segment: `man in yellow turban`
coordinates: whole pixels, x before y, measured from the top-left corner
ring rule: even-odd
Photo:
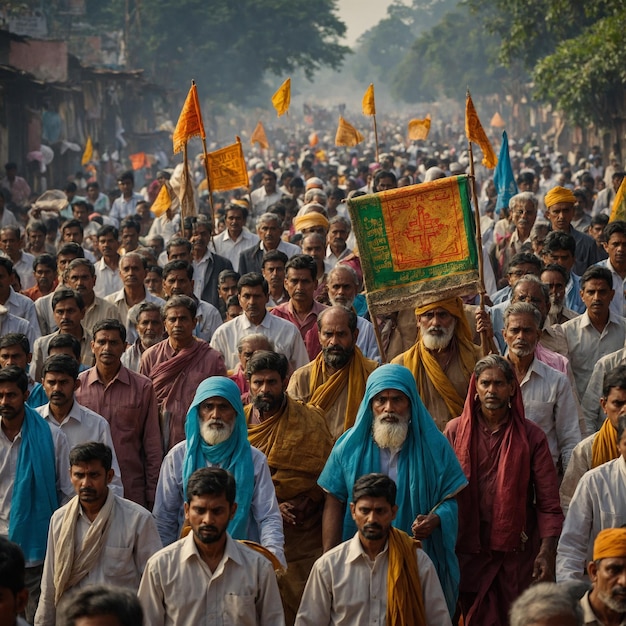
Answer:
[[[624,624],[626,620],[626,528],[608,528],[599,533],[594,543],[593,560],[589,562],[587,570],[593,586],[580,600],[581,606],[583,610],[584,624],[601,626],[613,624]]]
[[[416,308],[415,313],[417,318],[418,330],[417,340],[413,347],[393,359],[392,363],[402,364],[414,374],[420,397],[440,430],[443,430],[448,422],[462,413],[471,375],[475,365],[482,355],[479,347],[472,342],[472,334],[466,318],[461,299],[457,297],[436,302]],[[477,331],[483,329],[477,326]]]
[[[300,232],[304,235],[315,232],[320,234],[326,237],[329,227],[329,221],[323,214],[316,211],[311,211],[296,217],[294,220],[294,227],[297,232]]]
[[[601,260],[598,255],[598,248],[593,238],[575,229],[571,225],[574,215],[574,206],[576,199],[571,190],[558,186],[550,190],[545,196],[544,200],[546,208],[545,216],[550,222],[553,231],[565,232],[575,238],[576,246],[576,259],[573,271],[576,275],[581,276],[587,268]]]

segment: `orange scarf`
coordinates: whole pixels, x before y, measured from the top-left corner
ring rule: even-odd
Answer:
[[[387,580],[387,601],[386,622],[387,626],[424,626],[426,621],[423,597],[417,562],[416,548],[420,546],[420,542],[415,541],[402,531],[392,527],[388,539],[388,548],[389,556]]]
[[[594,468],[619,457],[619,452],[617,444],[617,431],[607,417],[593,440],[592,447],[592,462],[591,467]]]
[[[323,357],[323,353],[318,354],[313,363],[310,376],[310,391],[311,395],[308,404],[315,406],[327,413],[336,402],[343,391],[347,388],[348,392],[347,408],[344,421],[344,431],[353,426],[361,402],[364,396],[366,383],[368,377],[378,364],[364,357],[359,348],[355,345],[353,357],[347,365],[330,375]]]

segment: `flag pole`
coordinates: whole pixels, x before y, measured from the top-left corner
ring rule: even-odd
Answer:
[[[213,228],[215,227],[214,216],[213,196],[212,194],[210,174],[209,175],[208,159],[206,141],[204,137],[202,137],[203,155],[205,170],[207,178],[207,186],[209,201],[211,223]]]
[[[378,134],[377,129],[376,114],[372,114],[374,126],[375,140],[376,161],[378,164],[379,160],[379,149]]]
[[[479,308],[481,312],[485,312],[485,295],[486,291],[484,283],[484,263],[483,256],[482,237],[480,225],[480,214],[477,196],[476,195],[474,162],[473,155],[472,142],[468,140],[468,148],[470,163],[470,172],[469,176],[471,187],[471,191],[472,201],[474,205],[477,252],[478,258],[479,284]],[[489,339],[485,331],[480,333],[481,341],[481,349],[484,357],[490,353]]]

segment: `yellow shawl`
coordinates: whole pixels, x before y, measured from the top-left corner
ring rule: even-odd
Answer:
[[[416,549],[421,544],[412,539],[404,532],[392,527],[389,534],[388,545],[389,559],[387,581],[387,601],[386,622],[387,626],[424,626],[426,622],[422,591],[417,562]]]
[[[460,415],[463,411],[465,397],[460,396],[431,352],[427,350],[419,336],[413,347],[391,362],[403,362],[404,366],[411,370],[416,380],[420,396],[424,397],[422,370],[431,382],[444,401],[452,418]],[[472,341],[472,334],[464,312],[461,298],[452,298],[416,308],[416,317],[438,307],[443,308],[456,318],[457,322],[454,335],[457,342],[458,354],[463,372],[467,379],[468,384],[477,359],[477,347]]]
[[[367,378],[379,363],[365,358],[359,348],[355,345],[353,357],[347,365],[330,375],[323,358],[323,352],[317,355],[312,365],[310,377],[310,398],[308,404],[320,408],[325,414],[335,404],[344,389],[348,388],[348,395],[347,408],[344,421],[344,432],[354,424],[359,407],[364,395]]]
[[[607,418],[593,440],[592,447],[592,469],[600,465],[619,457],[619,452],[617,444],[617,432],[611,421]]]
[[[281,501],[289,500],[300,494],[316,489],[318,477],[324,466],[332,448],[333,440],[323,415],[319,409],[307,406],[286,396],[287,402],[283,409],[260,424],[250,425],[253,404],[249,404],[243,409],[248,425],[248,437],[250,444],[265,454],[272,472],[272,480],[275,487],[277,498]]]

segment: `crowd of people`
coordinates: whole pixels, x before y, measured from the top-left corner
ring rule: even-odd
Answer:
[[[608,220],[623,174],[618,160],[599,153],[563,155],[520,141],[511,158],[519,191],[502,207],[490,173],[477,164],[475,180],[480,207],[487,307],[478,306],[478,293],[420,304],[414,309],[373,316],[368,308],[359,253],[347,205],[350,198],[469,172],[467,156],[459,147],[397,142],[374,162],[372,151],[289,145],[275,159],[249,155],[251,193],[241,189],[209,198],[201,167],[196,169],[197,215],[182,215],[178,198],[182,167],[159,171],[139,192],[133,171],[119,172],[117,193],[105,194],[94,179],[34,198],[12,162],[0,184],[0,598],[0,624],[85,624],[84,618],[108,614],[116,624],[180,624],[354,625],[363,623],[485,626],[616,625],[626,621],[626,380],[626,222]],[[156,216],[150,209],[164,185],[171,203]]]

